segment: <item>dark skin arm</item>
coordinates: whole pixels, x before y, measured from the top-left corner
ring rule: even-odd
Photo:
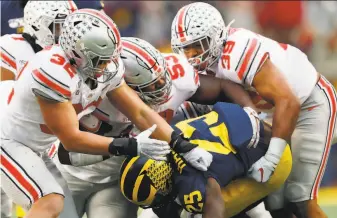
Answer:
[[[203,218],[224,218],[226,217],[225,212],[224,200],[223,199],[220,186],[215,179],[211,178],[208,178],[206,190],[206,199],[204,207]]]
[[[190,101],[201,104],[207,104],[209,105],[214,104],[219,101],[225,102],[229,102],[238,104],[243,107],[247,106],[256,109],[247,92],[243,88],[242,86],[231,81],[214,77],[207,75],[199,75],[200,81],[200,85],[196,92],[189,100]]]
[[[276,137],[284,139],[289,142],[293,131],[296,125],[300,110],[300,103],[299,99],[295,96],[289,85],[284,77],[281,73],[268,58],[254,78],[252,85],[263,98],[267,101],[271,103],[275,106],[275,110],[273,118],[273,122],[272,137]]]

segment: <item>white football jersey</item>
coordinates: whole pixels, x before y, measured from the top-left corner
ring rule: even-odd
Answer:
[[[8,105],[7,104],[9,93],[10,93],[12,88],[14,85],[14,81],[8,80],[6,81],[4,81],[0,82],[0,112],[0,125],[6,125],[2,122],[2,118],[5,114],[5,110],[6,111]]]
[[[167,67],[172,79],[172,88],[168,100],[164,103],[154,108],[159,113],[170,123],[175,114],[178,110],[179,106],[191,97],[195,93],[199,86],[199,76],[188,62],[185,57],[174,54],[164,54],[168,66]],[[91,114],[82,118],[80,121],[81,125],[90,131],[116,137],[120,135],[124,130],[128,128],[131,123],[128,118],[127,118],[110,103],[107,97],[105,97],[102,102],[95,111]],[[62,166],[72,175],[83,180],[95,183],[104,183],[117,180],[119,175],[119,169],[124,157],[113,157],[102,162],[82,167],[75,167],[66,165]],[[110,129],[106,127],[104,123],[108,123],[110,125]],[[138,132],[138,130],[134,128],[133,132]]]
[[[161,116],[165,118],[168,123],[170,123],[173,117],[176,113],[180,105],[181,105],[190,98],[194,95],[200,85],[199,76],[198,74],[188,62],[186,58],[183,56],[172,53],[166,53],[168,54],[163,54],[167,63],[168,67],[168,71],[170,72],[172,81],[172,88],[168,100],[164,103],[155,108],[154,108]]]
[[[21,34],[6,34],[8,35],[1,36],[0,40],[1,58],[1,67],[3,67],[11,71],[16,76],[20,71],[29,58],[31,58],[35,53],[33,49],[29,43],[23,38]]]
[[[245,86],[251,96],[254,103],[260,109],[266,112],[270,112],[274,109],[272,105],[263,100],[251,85],[256,74],[266,59],[269,57],[271,61],[280,71],[284,76],[295,94],[299,98],[301,103],[302,103],[308,98],[314,87],[317,81],[317,72],[308,60],[306,55],[296,48],[290,45],[280,43],[245,29],[230,28],[229,36],[224,47],[219,61],[211,67],[217,77],[232,80],[232,81]]]
[[[91,90],[84,82],[77,73],[76,69],[72,67],[67,59],[65,54],[59,46],[55,45],[39,52],[32,57],[22,69],[19,74],[10,95],[9,93],[8,108],[4,121],[9,125],[2,125],[1,129],[2,137],[15,140],[29,147],[35,151],[44,151],[57,139],[48,128],[45,124],[39,105],[36,100],[33,89],[52,101],[64,102],[70,100],[73,104],[79,119],[83,116],[92,112],[96,107],[108,91],[115,89],[123,82],[124,68],[123,62],[119,59],[119,70],[116,76],[110,81],[103,83],[99,83],[95,89]]]

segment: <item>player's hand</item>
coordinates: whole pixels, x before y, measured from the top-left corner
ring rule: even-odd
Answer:
[[[188,139],[184,138],[182,135],[177,133],[178,132],[173,131],[171,136],[171,140],[170,145],[172,149],[178,153],[182,154],[186,161],[188,162],[194,167],[199,170],[203,171],[207,171],[208,168],[211,164],[213,160],[213,156],[208,152],[205,150],[201,148],[197,147],[197,145],[189,142]]]
[[[255,162],[249,170],[248,173],[248,177],[250,177],[254,179],[258,182],[267,182],[273,173],[277,165],[277,163],[275,163],[272,161],[265,159],[267,158],[263,156],[256,162]]]
[[[135,138],[137,141],[137,153],[139,156],[143,155],[147,156],[152,159],[161,161],[163,160],[167,160],[167,159],[166,155],[170,153],[171,149],[167,142],[149,138],[150,136],[156,128],[158,126],[154,125],[152,127],[142,132],[136,137]]]
[[[207,151],[201,148],[197,147],[188,152],[183,154],[182,155],[186,161],[190,163],[192,166],[201,171],[207,171],[213,160],[213,156]]]

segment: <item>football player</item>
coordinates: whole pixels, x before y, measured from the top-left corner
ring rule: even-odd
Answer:
[[[231,217],[239,213],[252,204],[257,202],[280,187],[284,183],[291,171],[291,155],[289,147],[286,147],[280,162],[271,178],[265,183],[260,183],[250,178],[245,178],[251,166],[267,152],[269,143],[271,139],[271,128],[259,119],[254,111],[249,108],[242,108],[237,105],[219,102],[214,105],[212,112],[199,117],[179,122],[175,127],[179,131],[191,142],[209,151],[213,156],[213,161],[208,170],[203,172],[193,169],[180,155],[173,151],[169,158],[169,163],[162,161],[156,161],[146,157],[127,158],[121,167],[120,176],[120,187],[123,194],[130,201],[144,208],[151,208],[160,218],[173,217],[180,217],[180,206],[190,213],[202,213],[204,217],[218,218]],[[252,146],[252,142],[258,142]]]
[[[26,217],[58,217],[63,207],[64,193],[57,181],[58,173],[49,169],[43,157],[38,154],[47,150],[58,137],[66,149],[78,152],[108,155],[147,155],[156,159],[165,159],[164,155],[170,151],[170,147],[174,148],[177,152],[185,154],[190,163],[200,169],[206,170],[212,160],[212,155],[206,151],[184,140],[180,135],[174,134],[173,129],[156,113],[140,100],[136,93],[123,82],[124,66],[120,58],[121,44],[119,31],[113,21],[104,12],[88,9],[81,9],[67,16],[62,29],[58,45],[51,46],[35,54],[21,70],[17,77],[15,84],[8,97],[8,107],[2,122],[7,124],[1,126],[1,170],[2,188],[13,201],[26,209],[30,208]],[[116,139],[78,130],[78,119],[94,110],[104,95],[141,130],[149,129],[141,133],[137,138],[124,138]],[[152,132],[154,137],[169,141],[171,146],[166,142],[148,138]],[[65,217],[76,217],[76,214],[69,214]],[[154,132],[155,126],[150,128],[154,123],[159,126]]]
[[[266,182],[279,162],[282,153],[287,143],[291,140],[292,152],[294,162],[292,172],[284,188],[279,194],[274,196],[274,200],[271,209],[276,210],[282,208],[284,203],[283,196],[290,202],[290,207],[297,217],[327,217],[317,203],[317,194],[328,158],[335,125],[337,107],[336,102],[336,92],[334,88],[324,77],[318,73],[305,54],[298,49],[290,45],[280,43],[245,29],[230,28],[230,24],[226,26],[219,11],[209,4],[200,2],[187,5],[179,10],[172,23],[171,36],[172,49],[177,53],[185,55],[191,64],[199,71],[206,70],[208,74],[221,78],[231,80],[249,89],[252,99],[258,108],[265,111],[272,120],[273,130],[272,138],[267,152],[254,166],[251,173],[257,181]],[[279,211],[281,217],[287,217]],[[274,216],[278,215],[275,210]]]
[[[230,92],[244,92],[240,86],[230,82],[208,77],[195,73],[192,66],[188,63],[185,57],[175,54],[162,54],[149,43],[141,39],[130,37],[122,37],[122,47],[121,57],[125,66],[125,80],[128,85],[136,91],[138,95],[144,102],[162,115],[168,123],[179,118],[173,118],[180,105],[184,103],[180,108],[187,116],[196,117],[205,111],[209,112],[207,106],[196,105],[188,102],[183,101],[196,99],[205,102],[214,102],[221,99],[230,100]],[[55,161],[71,189],[78,213],[80,217],[86,212],[88,218],[96,216],[103,217],[110,216],[110,214],[120,214],[120,216],[131,217],[135,212],[122,195],[115,191],[120,189],[116,183],[119,169],[123,159],[119,157],[112,157],[106,160],[102,157],[95,155],[87,155],[76,153],[65,154],[66,152],[61,145],[59,152],[61,163],[76,165],[91,165],[89,166],[76,167],[68,165],[60,165],[55,157]],[[107,136],[118,137],[122,137],[128,134],[132,126],[129,120],[109,102],[108,98],[104,97],[102,102],[94,112],[80,119],[80,124],[81,128],[94,133]],[[244,106],[244,99],[240,98],[241,101]],[[104,203],[104,207],[96,206]],[[133,130],[132,134],[138,131]],[[55,152],[57,148],[52,148]]]
[[[32,57],[36,52],[40,51],[44,48],[58,42],[58,38],[60,33],[60,28],[66,17],[68,15],[77,9],[76,4],[72,1],[28,1],[24,7],[24,34],[10,34],[1,36],[0,43],[1,68],[0,71],[0,81],[5,80],[14,80],[18,73],[30,57]],[[1,203],[2,213],[10,213],[11,203],[2,190],[1,193],[2,199]],[[2,97],[7,98],[9,95],[5,93],[12,87],[12,83],[2,83],[2,90],[7,90],[1,92]],[[4,103],[7,101],[1,101],[1,104]]]
[[[72,1],[28,1],[24,8],[24,32],[21,34],[9,34],[1,36],[0,45],[1,63],[1,73],[0,80],[14,80],[18,73],[30,57],[47,46],[57,44],[60,33],[60,29],[66,17],[71,13],[77,9],[76,4]]]
[[[7,100],[6,98],[10,92],[11,89],[13,85],[14,81],[3,81],[5,82],[0,82],[0,94],[1,92],[0,99],[0,111],[1,109],[0,117],[0,121],[1,125],[3,125],[2,121],[2,117],[5,113],[5,111],[7,107]],[[1,218],[11,218],[12,216],[12,203],[3,190],[1,188]]]

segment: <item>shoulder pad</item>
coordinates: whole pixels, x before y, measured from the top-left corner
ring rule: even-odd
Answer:
[[[192,92],[192,96],[193,95],[200,85],[198,73],[197,73],[184,56],[172,53],[164,54],[164,55],[167,65],[167,69],[170,73],[173,85],[177,87],[179,91],[185,91]]]
[[[62,50],[58,46],[54,46],[49,49],[42,50],[42,51],[37,53],[30,61],[32,65],[31,73],[35,83],[32,88],[39,90],[55,100],[63,102],[71,99],[71,94],[72,78],[76,75],[76,71],[70,64]]]
[[[224,45],[222,53],[219,61],[218,68],[217,77],[229,79],[237,83],[251,85],[253,79],[256,73],[257,73],[261,66],[268,57],[268,53],[262,45],[262,42],[259,35],[250,31],[243,29],[239,29],[235,31],[232,31]]]
[[[27,44],[27,43],[22,36],[23,35],[17,34],[6,34],[8,35],[1,36],[0,44],[1,50],[0,49],[1,55],[1,60],[4,65],[5,68],[12,71],[16,76],[17,72],[17,69],[16,58],[19,52],[22,52],[23,46],[28,46],[23,44]]]

